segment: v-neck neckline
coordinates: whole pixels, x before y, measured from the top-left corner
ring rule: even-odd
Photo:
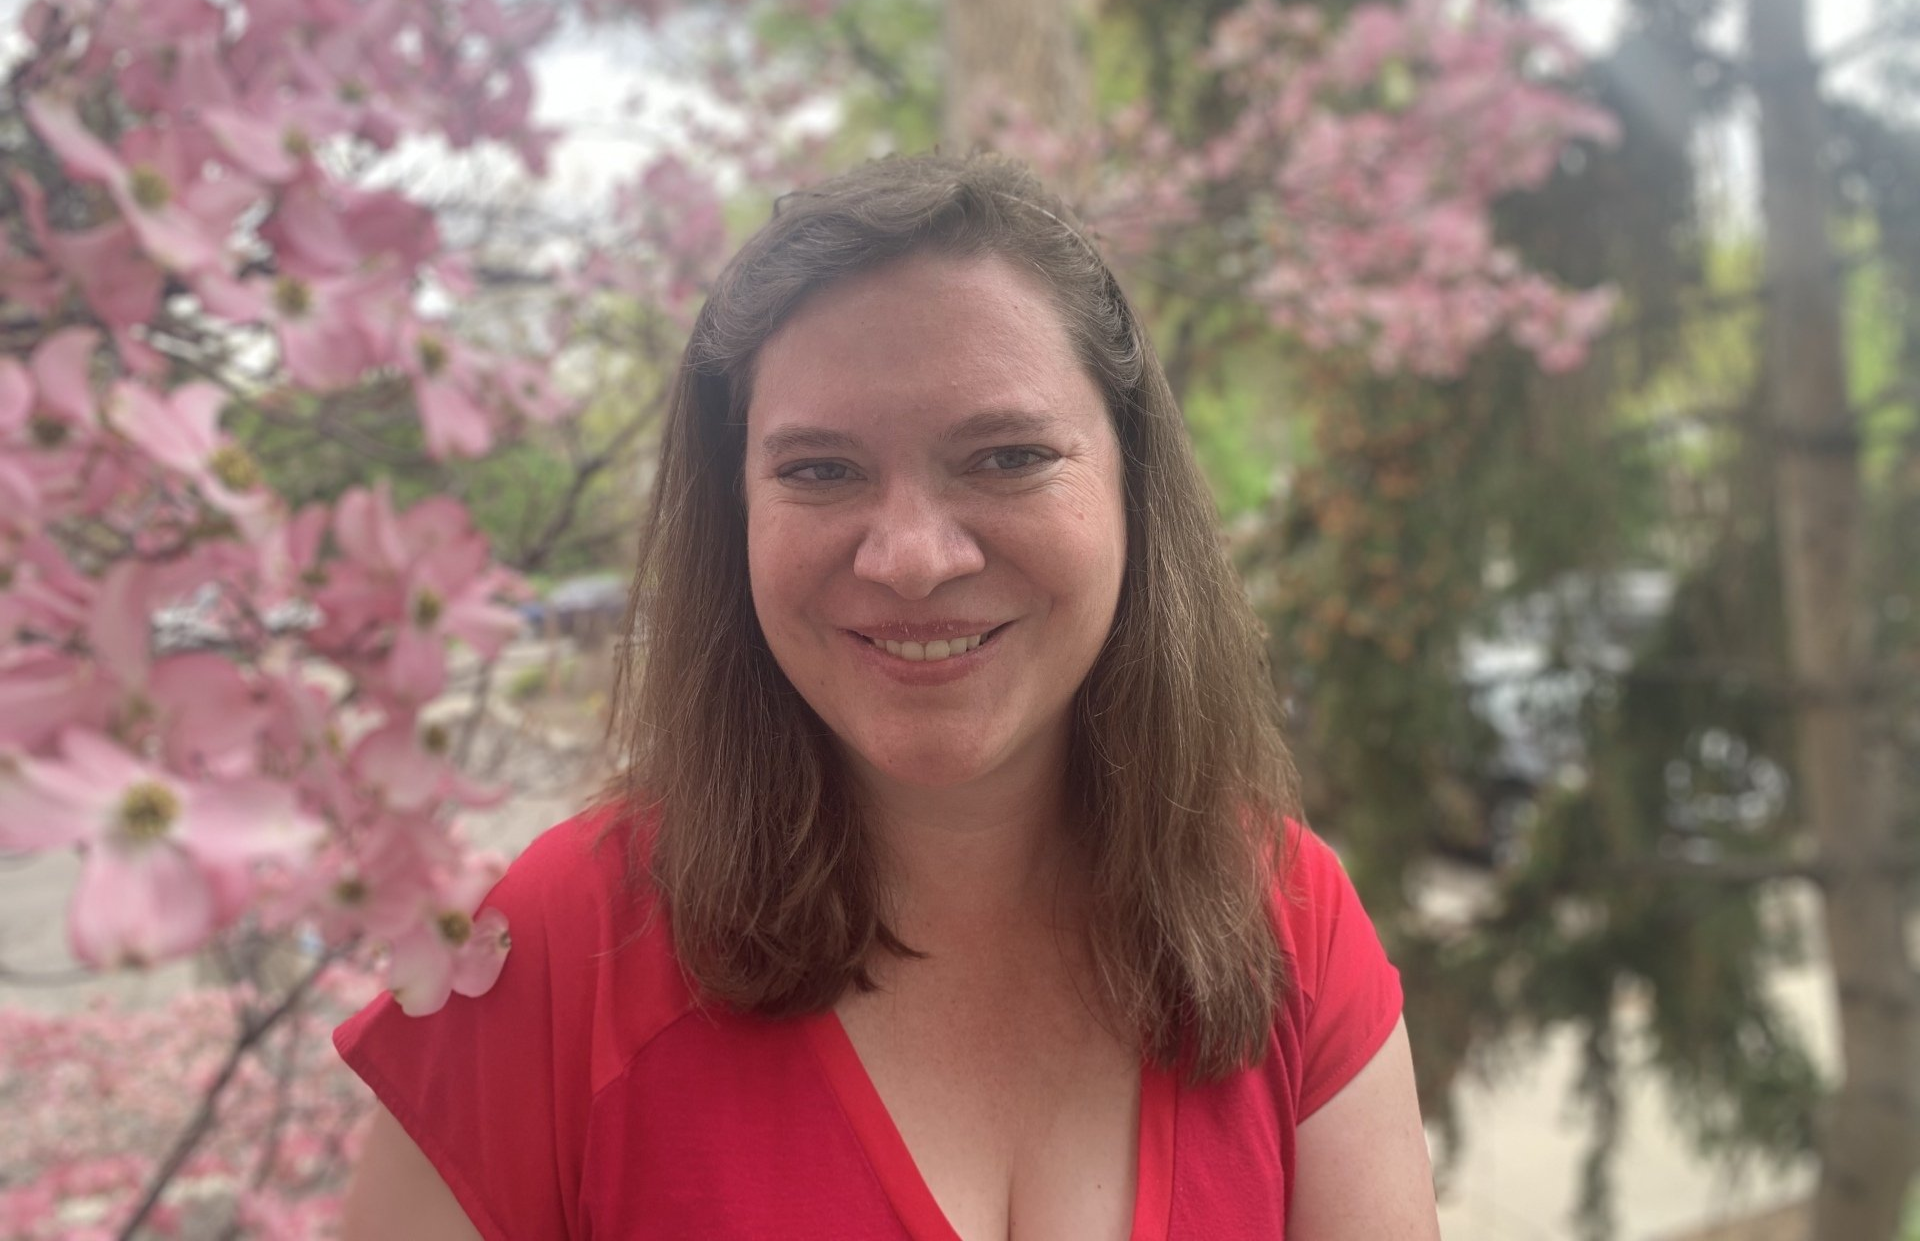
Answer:
[[[962,1241],[926,1182],[837,1013],[830,1009],[801,1019],[802,1028],[879,1181],[913,1241]],[[1177,1076],[1143,1060],[1140,1076],[1136,1187],[1129,1241],[1165,1241],[1170,1224],[1174,1134],[1178,1086]]]

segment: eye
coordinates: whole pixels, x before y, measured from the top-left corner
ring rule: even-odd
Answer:
[[[994,449],[987,453],[980,462],[980,467],[992,472],[1007,474],[1024,473],[1055,459],[1055,454],[1037,447],[1021,446]]]
[[[777,474],[780,479],[804,484],[821,485],[846,481],[853,476],[852,468],[844,462],[830,461],[810,461],[797,463],[780,469]]]

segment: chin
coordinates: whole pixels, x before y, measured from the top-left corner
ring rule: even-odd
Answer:
[[[881,776],[905,785],[937,789],[963,786],[987,774],[997,766],[995,756],[979,745],[956,746],[950,734],[928,736],[923,739],[902,736],[895,732],[884,737],[863,737],[850,747],[865,765]]]

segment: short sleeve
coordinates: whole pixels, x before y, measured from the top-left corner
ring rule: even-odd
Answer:
[[[512,945],[495,986],[477,999],[454,995],[437,1014],[410,1018],[385,994],[336,1029],[333,1040],[342,1058],[364,1080],[433,1164],[485,1241],[579,1236],[579,1188],[592,1092],[596,992],[604,919],[597,915],[596,868],[585,855],[593,848],[587,826],[577,819],[543,834],[521,854],[483,902],[507,915]]]
[[[1290,830],[1291,857],[1286,894],[1279,905],[1304,1010],[1303,1063],[1297,1115],[1302,1121],[1330,1100],[1365,1066],[1384,1043],[1400,1017],[1403,999],[1400,980],[1336,853],[1308,828],[1296,826]]]

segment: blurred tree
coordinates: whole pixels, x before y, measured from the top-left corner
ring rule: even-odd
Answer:
[[[1830,228],[1832,191],[1824,161],[1821,68],[1809,52],[1805,0],[1749,0],[1747,18],[1761,154],[1767,288],[1765,363],[1761,372],[1766,438],[1777,499],[1777,530],[1791,682],[1796,703],[1798,809],[1823,889],[1824,926],[1840,1018],[1843,1070],[1822,1135],[1823,1173],[1812,1222],[1815,1236],[1893,1237],[1899,1228],[1907,1186],[1920,1159],[1920,994],[1905,940],[1913,880],[1898,858],[1899,748],[1873,668],[1873,599],[1865,591],[1866,528],[1860,417],[1849,391],[1847,342]]]
[[[951,148],[964,151],[991,134],[993,110],[1012,101],[1044,128],[1072,133],[1090,120],[1091,102],[1077,0],[976,0],[946,5],[943,12],[946,51],[945,138]]]
[[[1431,1113],[1443,1121],[1452,1075],[1502,1040],[1562,1023],[1579,1030],[1588,1062],[1580,1083],[1596,1126],[1582,1217],[1589,1236],[1610,1231],[1608,1156],[1619,1129],[1618,1073],[1630,1062],[1620,1000],[1644,1000],[1643,1052],[1676,1090],[1681,1118],[1709,1151],[1822,1158],[1815,1237],[1892,1237],[1914,1162],[1914,978],[1901,929],[1911,915],[1915,750],[1916,439],[1912,281],[1920,144],[1900,110],[1833,101],[1805,43],[1802,11],[1755,3],[1741,57],[1715,52],[1705,35],[1721,4],[1636,3],[1618,46],[1590,69],[1591,88],[1623,121],[1618,147],[1581,149],[1545,190],[1508,201],[1503,229],[1530,257],[1576,283],[1607,276],[1623,288],[1624,311],[1592,367],[1568,379],[1544,378],[1495,353],[1453,385],[1386,385],[1337,370],[1306,394],[1310,418],[1330,420],[1254,557],[1272,576],[1278,663],[1295,672],[1307,784],[1326,823],[1355,839],[1358,877],[1398,942]],[[1846,1066],[1824,1109],[1811,1061],[1765,984],[1800,948],[1783,896],[1811,882],[1821,894]],[[1739,211],[1702,210],[1710,126],[1760,122],[1765,240],[1757,249]],[[1478,912],[1439,924],[1416,897],[1425,853],[1434,842],[1505,856]],[[1911,16],[1836,54],[1896,57]],[[1424,408],[1431,431],[1392,437]]]
[[[1587,1061],[1578,1086],[1595,1122],[1580,1223],[1590,1237],[1611,1232],[1610,1155],[1620,1131],[1620,1074],[1644,1058],[1672,1087],[1679,1117],[1707,1152],[1787,1161],[1818,1152],[1824,1171],[1816,1236],[1886,1238],[1914,1163],[1915,980],[1898,930],[1911,913],[1920,575],[1920,146],[1912,118],[1914,9],[1892,5],[1869,33],[1816,64],[1806,49],[1800,4],[1751,0],[1744,49],[1720,51],[1711,32],[1738,11],[1725,0],[1629,0],[1619,41],[1584,73],[1585,90],[1620,120],[1620,142],[1579,144],[1546,184],[1500,205],[1499,235],[1574,287],[1614,283],[1622,306],[1589,367],[1551,376],[1517,348],[1494,346],[1455,377],[1382,376],[1359,349],[1304,348],[1250,297],[1245,260],[1271,205],[1228,177],[1203,188],[1197,214],[1125,258],[1228,514],[1264,513],[1236,526],[1250,585],[1270,618],[1313,818],[1350,844],[1354,871],[1403,968],[1429,1116],[1449,1132],[1457,1074],[1507,1043],[1556,1026],[1576,1030]],[[1234,1],[1105,0],[1085,24],[1097,124],[1143,105],[1194,153],[1242,122],[1245,103],[1206,52]],[[1792,896],[1821,893],[1842,1021],[1846,1076],[1828,1093],[1768,979],[1805,952]],[[1746,205],[1715,201],[1716,149],[1731,127],[1758,124],[1767,190],[1760,234]],[[1441,916],[1423,897],[1437,856],[1486,867],[1468,911]],[[1830,77],[1878,61],[1876,103],[1835,97]],[[1415,86],[1412,69],[1387,65],[1358,109]],[[1307,6],[1337,24],[1367,8],[1332,0]]]

